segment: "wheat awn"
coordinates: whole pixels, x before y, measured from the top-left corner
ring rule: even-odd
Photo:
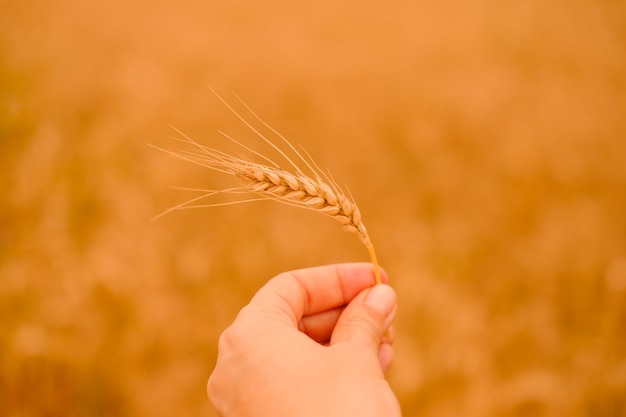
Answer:
[[[367,249],[373,265],[376,283],[381,283],[380,270],[374,248],[364,223],[359,209],[351,195],[345,193],[328,174],[323,172],[306,151],[304,157],[289,141],[266,123],[258,116],[241,99],[237,98],[252,116],[279,137],[311,174],[306,174],[281,148],[269,140],[217,93],[213,91],[216,96],[248,127],[282,156],[291,167],[292,171],[285,170],[272,160],[220,131],[223,136],[264,161],[264,163],[255,162],[243,156],[234,156],[210,147],[202,145],[174,128],[182,136],[174,138],[192,146],[194,150],[183,150],[173,151],[154,147],[176,157],[213,170],[236,176],[243,181],[244,186],[220,190],[200,190],[203,194],[168,209],[159,215],[155,219],[175,210],[240,203],[251,201],[271,199],[286,204],[317,211],[338,221],[345,230],[358,236]],[[256,197],[224,203],[208,204],[194,204],[198,201],[220,193],[231,193],[236,194],[253,193]]]

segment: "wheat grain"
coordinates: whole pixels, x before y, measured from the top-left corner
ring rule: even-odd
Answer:
[[[362,219],[361,213],[353,198],[342,190],[329,175],[320,170],[309,154],[303,156],[289,141],[269,126],[242,102],[254,117],[278,136],[311,173],[307,174],[280,148],[264,136],[217,94],[214,90],[213,93],[241,120],[261,138],[279,153],[293,169],[293,172],[284,169],[269,158],[240,143],[222,132],[221,134],[253,154],[263,159],[266,163],[255,162],[243,156],[233,156],[213,148],[202,145],[178,131],[181,137],[174,138],[195,147],[194,151],[185,150],[173,151],[157,148],[178,158],[221,172],[233,175],[241,179],[244,185],[239,187],[220,190],[202,190],[202,195],[170,208],[159,215],[155,219],[175,210],[238,203],[250,201],[271,199],[279,202],[316,211],[334,219],[342,225],[343,229],[358,236],[367,249],[373,264],[376,283],[381,283],[380,271],[374,248]],[[220,193],[253,193],[257,197],[228,203],[206,204],[193,204],[198,201]]]

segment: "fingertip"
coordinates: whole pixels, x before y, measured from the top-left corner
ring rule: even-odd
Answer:
[[[393,361],[394,355],[394,350],[392,345],[388,343],[384,342],[379,346],[378,357],[379,363],[383,372],[386,373],[390,368]]]
[[[387,284],[381,284],[373,287],[366,296],[365,300],[365,304],[373,311],[390,322],[393,317],[397,302],[396,292]]]

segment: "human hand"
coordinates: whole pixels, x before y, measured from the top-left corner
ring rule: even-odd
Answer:
[[[387,284],[375,285],[371,263],[330,265],[283,273],[270,280],[241,311],[233,323],[220,337],[217,363],[207,385],[208,396],[221,417],[287,416],[292,417],[325,416],[381,416],[392,417],[401,415],[399,404],[384,376],[393,358],[393,328],[391,324],[397,306],[395,293]],[[387,276],[383,272],[383,282],[387,282]]]

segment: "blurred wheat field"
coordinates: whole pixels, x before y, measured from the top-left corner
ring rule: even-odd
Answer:
[[[407,416],[626,416],[626,5],[616,0],[505,3],[493,1],[356,2],[216,1],[107,2],[4,0],[0,4],[0,414],[4,416],[129,416],[214,415],[204,390],[215,359],[218,336],[261,285],[280,271],[329,263],[368,260],[359,241],[322,216],[269,202],[171,213],[155,223],[151,217],[193,195],[168,186],[215,188],[232,184],[223,176],[168,157],[146,146],[172,147],[170,123],[206,146],[229,147],[217,128],[254,147],[257,139],[209,92],[208,84],[227,97],[234,91],[285,137],[302,146],[356,197],[384,268],[399,295],[396,358],[388,377]]]

